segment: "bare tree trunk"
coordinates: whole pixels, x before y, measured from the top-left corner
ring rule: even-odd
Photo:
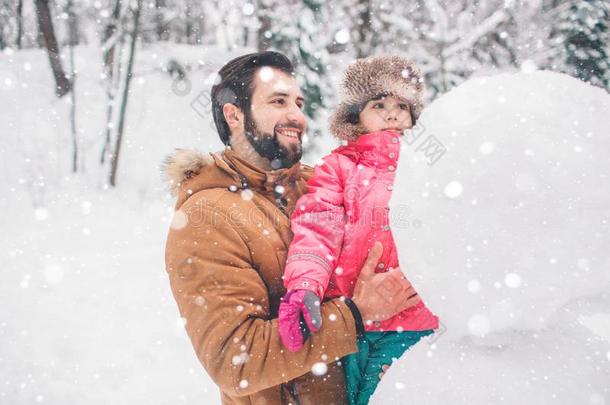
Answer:
[[[76,122],[76,95],[75,89],[76,75],[74,55],[74,48],[78,41],[78,35],[77,18],[75,13],[73,0],[68,0],[66,7],[66,12],[68,16],[69,50],[70,63],[71,95],[70,121],[73,147],[72,166],[72,172],[75,173],[78,171],[78,138]]]
[[[106,76],[106,84],[107,103],[106,114],[105,139],[100,158],[100,164],[104,165],[106,156],[110,152],[110,147],[112,131],[112,124],[114,97],[114,84],[117,79],[115,72],[119,73],[120,58],[115,64],[115,59],[117,54],[118,44],[121,42],[114,36],[118,34],[118,27],[121,14],[121,9],[122,5],[121,0],[116,0],[114,6],[111,20],[105,28],[102,40],[104,51],[103,56],[104,68],[104,72]]]
[[[121,146],[122,142],[126,111],[128,100],[129,91],[133,68],[139,25],[141,6],[142,0],[137,0],[136,8],[133,13],[133,26],[129,50],[129,55],[127,65],[127,69],[123,91],[121,106],[119,115],[117,133],[114,153],[113,153],[111,162],[110,183],[111,186],[116,186],[116,178]]]
[[[356,30],[357,34],[356,53],[358,58],[363,58],[369,56],[371,52],[372,19],[371,1],[369,0],[358,0],[358,13]]]
[[[191,1],[189,0],[185,0],[185,26],[186,24],[185,31],[186,41],[184,41],[188,44],[192,44],[193,25],[192,22],[192,8]]]
[[[49,0],[35,0],[39,30],[42,33],[49,58],[50,63],[56,83],[56,96],[61,97],[68,93],[71,89],[71,85],[65,74],[61,63],[61,59],[55,34],[49,6]]]
[[[446,60],[444,54],[444,50],[446,47],[444,42],[438,43],[438,57],[440,64],[439,70],[441,78],[441,94],[445,94],[448,90],[448,86],[446,77],[447,73],[446,64]]]
[[[206,27],[204,17],[202,6],[200,5],[198,8],[198,12],[196,30],[196,34],[195,43],[197,44],[201,44],[203,43],[203,39],[205,32]]]
[[[258,0],[257,7],[257,13],[259,25],[257,36],[257,45],[258,51],[264,51],[271,47],[271,38],[270,34],[272,26],[271,18],[269,14],[270,6],[265,0]]]
[[[166,6],[165,0],[155,0],[155,12],[156,12],[155,16],[156,30],[157,38],[159,41],[163,40],[167,40],[169,36],[165,23],[163,15],[163,10]]]
[[[16,43],[17,49],[21,49],[22,47],[23,25],[23,13],[22,15],[23,7],[23,0],[18,0],[17,3],[16,11],[17,27],[17,32]]]

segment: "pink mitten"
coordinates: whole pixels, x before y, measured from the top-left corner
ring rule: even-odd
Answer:
[[[283,344],[292,352],[300,350],[304,342],[310,334],[319,331],[321,324],[320,299],[314,292],[307,290],[294,290],[288,292],[281,300],[278,319],[279,333]]]

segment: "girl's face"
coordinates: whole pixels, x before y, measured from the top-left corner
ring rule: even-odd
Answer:
[[[359,115],[360,124],[369,132],[374,132],[386,130],[401,134],[404,130],[412,127],[412,123],[409,105],[402,99],[392,96],[386,96],[376,100],[369,100],[366,105]]]

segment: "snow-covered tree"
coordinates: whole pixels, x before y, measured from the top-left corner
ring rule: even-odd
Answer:
[[[415,61],[424,73],[430,99],[449,90],[466,79],[475,72],[496,67],[502,67],[510,64],[510,53],[505,42],[500,34],[502,25],[509,20],[508,11],[501,1],[485,1],[465,0],[457,1],[435,0],[411,2],[405,7],[383,5],[377,8],[377,15],[382,27],[377,40],[378,44],[376,52],[395,53],[397,49],[405,56]]]
[[[560,30],[562,34],[565,48],[565,62],[567,66],[568,73],[592,84],[610,88],[610,59],[608,55],[608,44],[610,40],[610,6],[607,0],[583,0],[575,2],[560,15]]]
[[[306,100],[305,113],[310,119],[310,134],[315,137],[320,135],[326,129],[326,123],[317,121],[318,110],[325,107],[325,99],[329,86],[326,74],[326,67],[328,63],[328,53],[325,48],[328,40],[324,33],[323,29],[327,16],[326,10],[323,6],[323,2],[318,0],[304,0],[297,2],[272,4],[273,8],[262,10],[266,18],[270,18],[272,23],[268,30],[262,33],[263,37],[268,39],[269,48],[283,53],[294,63],[299,81]]]

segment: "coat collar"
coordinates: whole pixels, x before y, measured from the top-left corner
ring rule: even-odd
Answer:
[[[335,149],[335,152],[343,154],[349,157],[353,160],[364,165],[378,167],[384,169],[395,168],[399,157],[401,146],[400,135],[389,131],[380,131],[363,134],[354,140],[348,142],[348,144]]]
[[[297,163],[291,167],[268,171],[265,171],[253,165],[244,159],[231,149],[228,148],[221,154],[226,163],[235,173],[240,182],[239,187],[244,188],[249,187],[257,190],[269,192],[281,192],[282,188],[292,188],[297,181],[301,179],[301,164]]]
[[[291,168],[268,171],[264,171],[256,167],[229,149],[222,152],[212,153],[202,153],[192,150],[178,149],[173,153],[167,156],[161,166],[161,171],[172,193],[177,197],[176,208],[180,207],[193,195],[200,191],[207,189],[225,189],[236,192],[249,188],[260,193],[275,203],[286,212],[291,212],[299,196],[305,192],[306,188],[305,182],[313,175],[313,169],[309,166],[298,163]]]

